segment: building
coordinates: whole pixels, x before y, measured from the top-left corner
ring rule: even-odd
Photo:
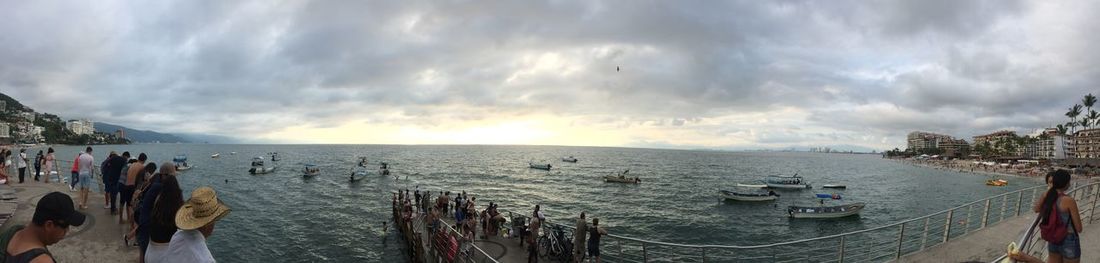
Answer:
[[[115,137],[119,138],[120,139],[124,139],[126,138],[125,134],[126,135],[125,131],[122,129],[117,129],[115,132]]]
[[[1060,134],[1056,128],[1047,128],[1040,131],[1035,137],[1039,139],[1035,144],[1035,154],[1033,158],[1038,159],[1065,159],[1067,155],[1072,155],[1072,152],[1068,150],[1068,146],[1065,134]]]
[[[907,138],[908,140],[907,151],[920,152],[927,149],[941,148],[939,146],[940,142],[954,141],[954,138],[950,136],[927,132],[915,131],[908,134]]]
[[[973,144],[976,145],[988,142],[991,145],[995,145],[998,140],[1005,139],[1013,139],[1019,136],[1013,131],[1002,130],[1004,131],[999,131],[988,134],[975,136],[973,138]]]
[[[938,141],[936,147],[942,150],[942,156],[958,158],[963,158],[969,154],[969,146],[968,142],[963,139],[950,139],[946,140],[942,140]]]
[[[69,120],[66,124],[66,128],[76,134],[81,135],[90,135],[94,133],[94,122],[86,119],[80,120]]]
[[[10,130],[10,125],[7,123],[0,123],[0,138],[9,138],[11,137]]]
[[[20,117],[24,118],[27,121],[32,123],[35,121],[36,115],[34,112],[24,112],[20,114]]]
[[[1092,129],[1086,129],[1075,132],[1073,138],[1074,144],[1072,145],[1073,151],[1073,156],[1077,158],[1100,158],[1100,128],[1094,128]]]

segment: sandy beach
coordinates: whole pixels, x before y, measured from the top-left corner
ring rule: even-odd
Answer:
[[[123,243],[122,236],[128,228],[128,224],[119,224],[117,216],[111,215],[108,209],[103,209],[103,194],[93,192],[89,197],[89,208],[81,211],[87,215],[87,219],[84,225],[77,227],[71,227],[66,237],[58,243],[47,247],[58,262],[137,262],[138,247],[126,247]],[[9,197],[14,196],[16,199],[0,202],[0,215],[10,213],[11,216],[0,228],[5,229],[17,224],[28,225],[34,213],[35,207],[40,197],[50,192],[57,191],[68,194],[74,198],[74,203],[78,203],[76,196],[77,192],[70,192],[66,184],[52,182],[48,184],[29,180],[24,183],[13,182],[9,185],[0,185],[0,191]]]

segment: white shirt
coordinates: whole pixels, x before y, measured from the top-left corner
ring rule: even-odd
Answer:
[[[211,263],[216,262],[206,245],[204,236],[198,230],[178,230],[172,237],[167,246],[151,242],[147,249],[145,259],[147,263],[173,263],[177,262],[182,263]]]
[[[92,155],[87,153],[83,153],[78,157],[79,162],[78,166],[79,174],[86,174],[91,175],[93,172],[94,159]]]
[[[17,168],[25,168],[28,166],[27,165],[26,161],[27,157],[26,153],[22,152],[21,152],[17,161]]]

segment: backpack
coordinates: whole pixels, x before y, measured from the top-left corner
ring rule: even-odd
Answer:
[[[1042,239],[1051,244],[1060,245],[1068,234],[1067,225],[1060,220],[1060,214],[1057,209],[1057,205],[1060,200],[1056,200],[1050,212],[1047,216],[1047,223],[1039,226]],[[1064,195],[1060,193],[1057,198],[1059,199]]]

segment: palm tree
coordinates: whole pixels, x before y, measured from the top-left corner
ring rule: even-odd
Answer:
[[[1097,102],[1097,98],[1090,93],[1086,95],[1085,95],[1083,99],[1082,98],[1082,103],[1086,108],[1086,113],[1091,112],[1091,107]]]
[[[1090,110],[1086,116],[1084,117],[1091,121],[1089,122],[1093,125],[1097,125],[1098,123],[1098,119],[1100,119],[1100,113],[1094,110]]]
[[[1066,126],[1062,124],[1058,124],[1056,127],[1057,130],[1059,135],[1065,135],[1068,131],[1067,127]]]
[[[1076,122],[1077,124],[1076,117],[1081,114],[1082,106],[1078,104],[1074,104],[1065,115],[1066,116],[1071,118],[1071,123],[1074,125],[1070,125],[1071,131],[1071,132],[1075,132]]]
[[[1084,117],[1080,120],[1079,121],[1079,125],[1084,128],[1087,129],[1087,127],[1089,127],[1091,122],[1090,122],[1088,118]]]

